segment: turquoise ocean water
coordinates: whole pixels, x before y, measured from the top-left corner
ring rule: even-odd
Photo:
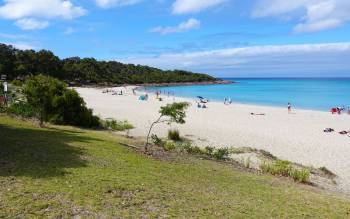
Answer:
[[[337,78],[331,79],[262,79],[226,78],[226,80],[231,80],[237,82],[237,83],[225,85],[207,85],[185,86],[163,87],[153,87],[145,88],[150,92],[155,92],[156,90],[160,90],[165,93],[169,92],[177,96],[193,98],[197,96],[203,96],[203,97],[213,101],[224,101],[224,98],[230,98],[235,102],[251,104],[286,107],[287,103],[291,101],[293,108],[320,110],[325,111],[335,106],[341,106],[350,107],[350,78],[344,79]]]

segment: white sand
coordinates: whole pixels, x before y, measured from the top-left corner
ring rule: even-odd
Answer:
[[[219,147],[249,147],[266,150],[278,157],[305,165],[310,165],[316,167],[326,167],[339,176],[337,180],[341,188],[350,192],[350,136],[337,134],[343,130],[350,131],[350,115],[333,115],[327,112],[304,110],[295,110],[293,114],[288,114],[286,108],[270,107],[240,104],[225,105],[218,102],[210,102],[207,109],[198,109],[194,100],[176,97],[164,97],[164,102],[159,102],[152,93],[148,101],[139,101],[137,96],[132,95],[132,87],[126,88],[114,88],[114,90],[123,90],[126,95],[121,96],[102,93],[102,89],[88,88],[76,88],[86,102],[89,107],[93,108],[95,113],[104,118],[110,117],[131,122],[136,128],[129,133],[135,136],[145,136],[150,125],[157,117],[160,106],[175,101],[187,101],[192,103],[187,113],[186,124],[173,126],[178,128],[182,136],[192,139],[197,145],[204,146],[209,145]],[[153,131],[159,136],[165,136],[169,127],[163,124],[156,127]],[[332,133],[323,133],[324,128],[332,128],[336,130]],[[249,114],[252,113],[265,113],[265,116],[254,116]]]

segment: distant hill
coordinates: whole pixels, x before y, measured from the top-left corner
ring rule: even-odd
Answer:
[[[0,74],[6,74],[9,80],[20,78],[24,78],[29,75],[44,74],[52,76],[70,83],[81,84],[134,84],[159,83],[211,82],[220,81],[220,80],[206,74],[199,74],[181,70],[165,71],[153,67],[129,64],[125,64],[115,61],[98,61],[93,58],[86,58],[74,57],[63,59],[63,60],[56,56],[53,52],[46,50],[35,51],[33,50],[19,50],[10,45],[0,44]]]

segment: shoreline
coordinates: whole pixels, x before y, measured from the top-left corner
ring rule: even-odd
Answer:
[[[254,103],[253,102],[249,103],[239,102],[231,99],[233,104],[252,106],[261,107],[269,107],[283,109],[287,110],[287,105],[285,106],[274,105]],[[315,109],[311,108],[295,107],[292,106],[292,111],[296,110],[296,111],[300,110],[305,111],[310,111],[321,112],[325,113],[330,112],[329,110]],[[134,85],[136,86],[127,86],[130,87],[136,87],[136,90],[140,92],[148,92],[153,94],[152,92],[145,90],[143,90],[143,88],[152,87],[158,87],[156,86],[141,86],[143,85],[138,86]],[[177,98],[186,99],[187,99],[190,101],[196,101],[197,99],[198,98],[178,95],[174,94],[176,95],[171,95]],[[209,99],[209,103],[218,103],[223,104],[223,101],[218,99]],[[168,87],[166,86],[158,86],[161,87]],[[233,83],[237,83],[239,82],[235,82]],[[183,85],[178,85],[181,86]],[[160,94],[163,95],[165,94]],[[342,113],[345,114],[347,113]]]

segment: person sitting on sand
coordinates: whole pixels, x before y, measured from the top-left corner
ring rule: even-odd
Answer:
[[[202,108],[207,108],[207,105],[206,107],[205,102],[202,106]]]
[[[197,103],[197,107],[200,108],[202,107],[200,103],[198,101]]]

